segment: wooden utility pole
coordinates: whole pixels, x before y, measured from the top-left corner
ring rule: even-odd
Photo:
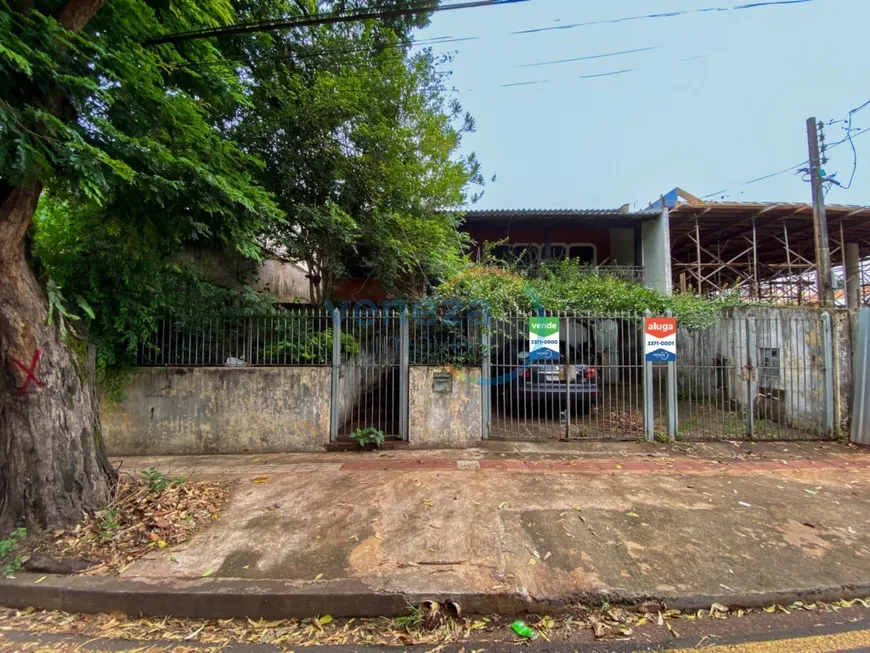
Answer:
[[[830,252],[824,198],[823,179],[821,169],[821,157],[819,147],[819,138],[817,120],[813,117],[807,120],[807,129],[809,148],[810,180],[812,189],[813,207],[813,216],[816,262],[816,279],[820,305],[826,307],[834,305],[834,299]]]

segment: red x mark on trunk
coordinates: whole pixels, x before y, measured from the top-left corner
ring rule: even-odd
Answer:
[[[32,380],[37,387],[41,389],[44,388],[44,384],[36,377],[35,372],[39,359],[42,354],[41,349],[36,349],[33,355],[29,370],[24,364],[17,360],[13,359],[14,364],[26,374],[23,385],[18,389],[18,396],[20,397],[24,395],[31,381]]]

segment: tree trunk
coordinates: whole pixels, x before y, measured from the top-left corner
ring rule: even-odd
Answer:
[[[0,269],[0,538],[12,525],[21,524],[37,529],[71,524],[108,503],[116,476],[107,459],[101,436],[98,401],[94,386],[93,357],[85,347],[70,346],[61,335],[58,324],[47,325],[48,303],[44,292],[28,265],[24,237],[38,203],[41,188],[40,184],[12,187],[0,182]],[[36,352],[41,353],[33,365]]]

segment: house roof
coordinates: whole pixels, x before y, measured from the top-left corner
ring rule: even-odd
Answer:
[[[487,224],[497,224],[504,221],[532,221],[537,224],[564,224],[581,222],[585,224],[605,223],[616,227],[619,223],[640,222],[653,219],[661,214],[660,210],[631,211],[626,205],[616,209],[573,209],[569,208],[553,209],[498,209],[466,211],[463,216],[466,223]]]
[[[784,242],[787,237],[790,250],[814,261],[813,206],[805,203],[759,202],[703,202],[679,204],[669,210],[672,253],[676,258],[682,255],[693,256],[697,247],[692,239],[697,228],[702,245],[711,246],[722,246],[722,255],[727,259],[732,248],[735,253],[753,239],[753,231],[760,262],[781,263],[785,258]],[[831,250],[845,242],[859,243],[861,257],[870,256],[870,207],[843,205],[826,205],[826,212]]]

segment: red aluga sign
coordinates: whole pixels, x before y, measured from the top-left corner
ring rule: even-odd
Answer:
[[[674,335],[677,329],[677,322],[676,318],[660,317],[647,317],[644,322],[645,334],[657,338],[663,338]]]

